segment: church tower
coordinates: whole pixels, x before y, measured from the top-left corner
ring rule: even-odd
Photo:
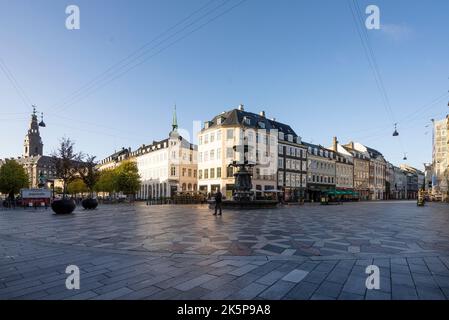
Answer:
[[[43,145],[42,140],[40,136],[38,118],[36,114],[36,110],[33,105],[33,112],[31,118],[30,126],[27,134],[24,141],[24,150],[23,157],[30,157],[34,156],[43,155]]]

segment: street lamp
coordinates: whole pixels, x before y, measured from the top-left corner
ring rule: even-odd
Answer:
[[[395,129],[393,133],[394,138],[395,137],[399,136],[399,134],[397,130],[397,123],[394,124]]]

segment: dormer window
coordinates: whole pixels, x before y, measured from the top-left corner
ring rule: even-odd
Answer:
[[[244,124],[249,125],[251,125],[251,119],[245,116],[243,119]]]
[[[279,135],[279,140],[284,140],[284,133],[283,132],[279,132],[278,137]]]
[[[292,134],[288,134],[287,138],[288,136],[288,141],[291,142],[293,142],[293,135]]]
[[[258,125],[260,128],[265,129],[265,123],[263,122],[259,122]]]
[[[218,118],[217,119],[217,125],[221,125],[222,123],[222,118],[220,117]]]

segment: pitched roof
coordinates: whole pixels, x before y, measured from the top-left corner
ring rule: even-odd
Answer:
[[[221,125],[224,126],[231,126],[242,125],[246,127],[254,128],[259,129],[265,129],[269,130],[276,129],[281,132],[285,134],[290,134],[296,137],[298,136],[294,130],[288,125],[277,121],[272,119],[267,118],[258,114],[237,109],[234,109],[229,111],[224,112],[216,116],[210,121],[209,128]],[[260,127],[260,123],[263,123],[265,128]],[[218,119],[221,119],[221,123],[219,125]],[[246,120],[248,122],[243,122]]]

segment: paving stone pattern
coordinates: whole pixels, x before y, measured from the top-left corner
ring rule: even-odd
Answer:
[[[223,216],[213,216],[207,206],[147,206],[141,203],[133,205],[104,205],[91,213],[78,208],[73,215],[56,216],[49,210],[0,210],[0,299],[296,299],[388,300],[393,299],[449,299],[449,208],[446,204],[431,203],[424,207],[417,207],[415,202],[398,202],[353,203],[335,206],[306,205],[259,211],[225,211]],[[82,287],[78,290],[68,290],[65,285],[67,266],[73,264],[80,268]],[[380,268],[380,290],[367,290],[365,268],[373,263]]]

